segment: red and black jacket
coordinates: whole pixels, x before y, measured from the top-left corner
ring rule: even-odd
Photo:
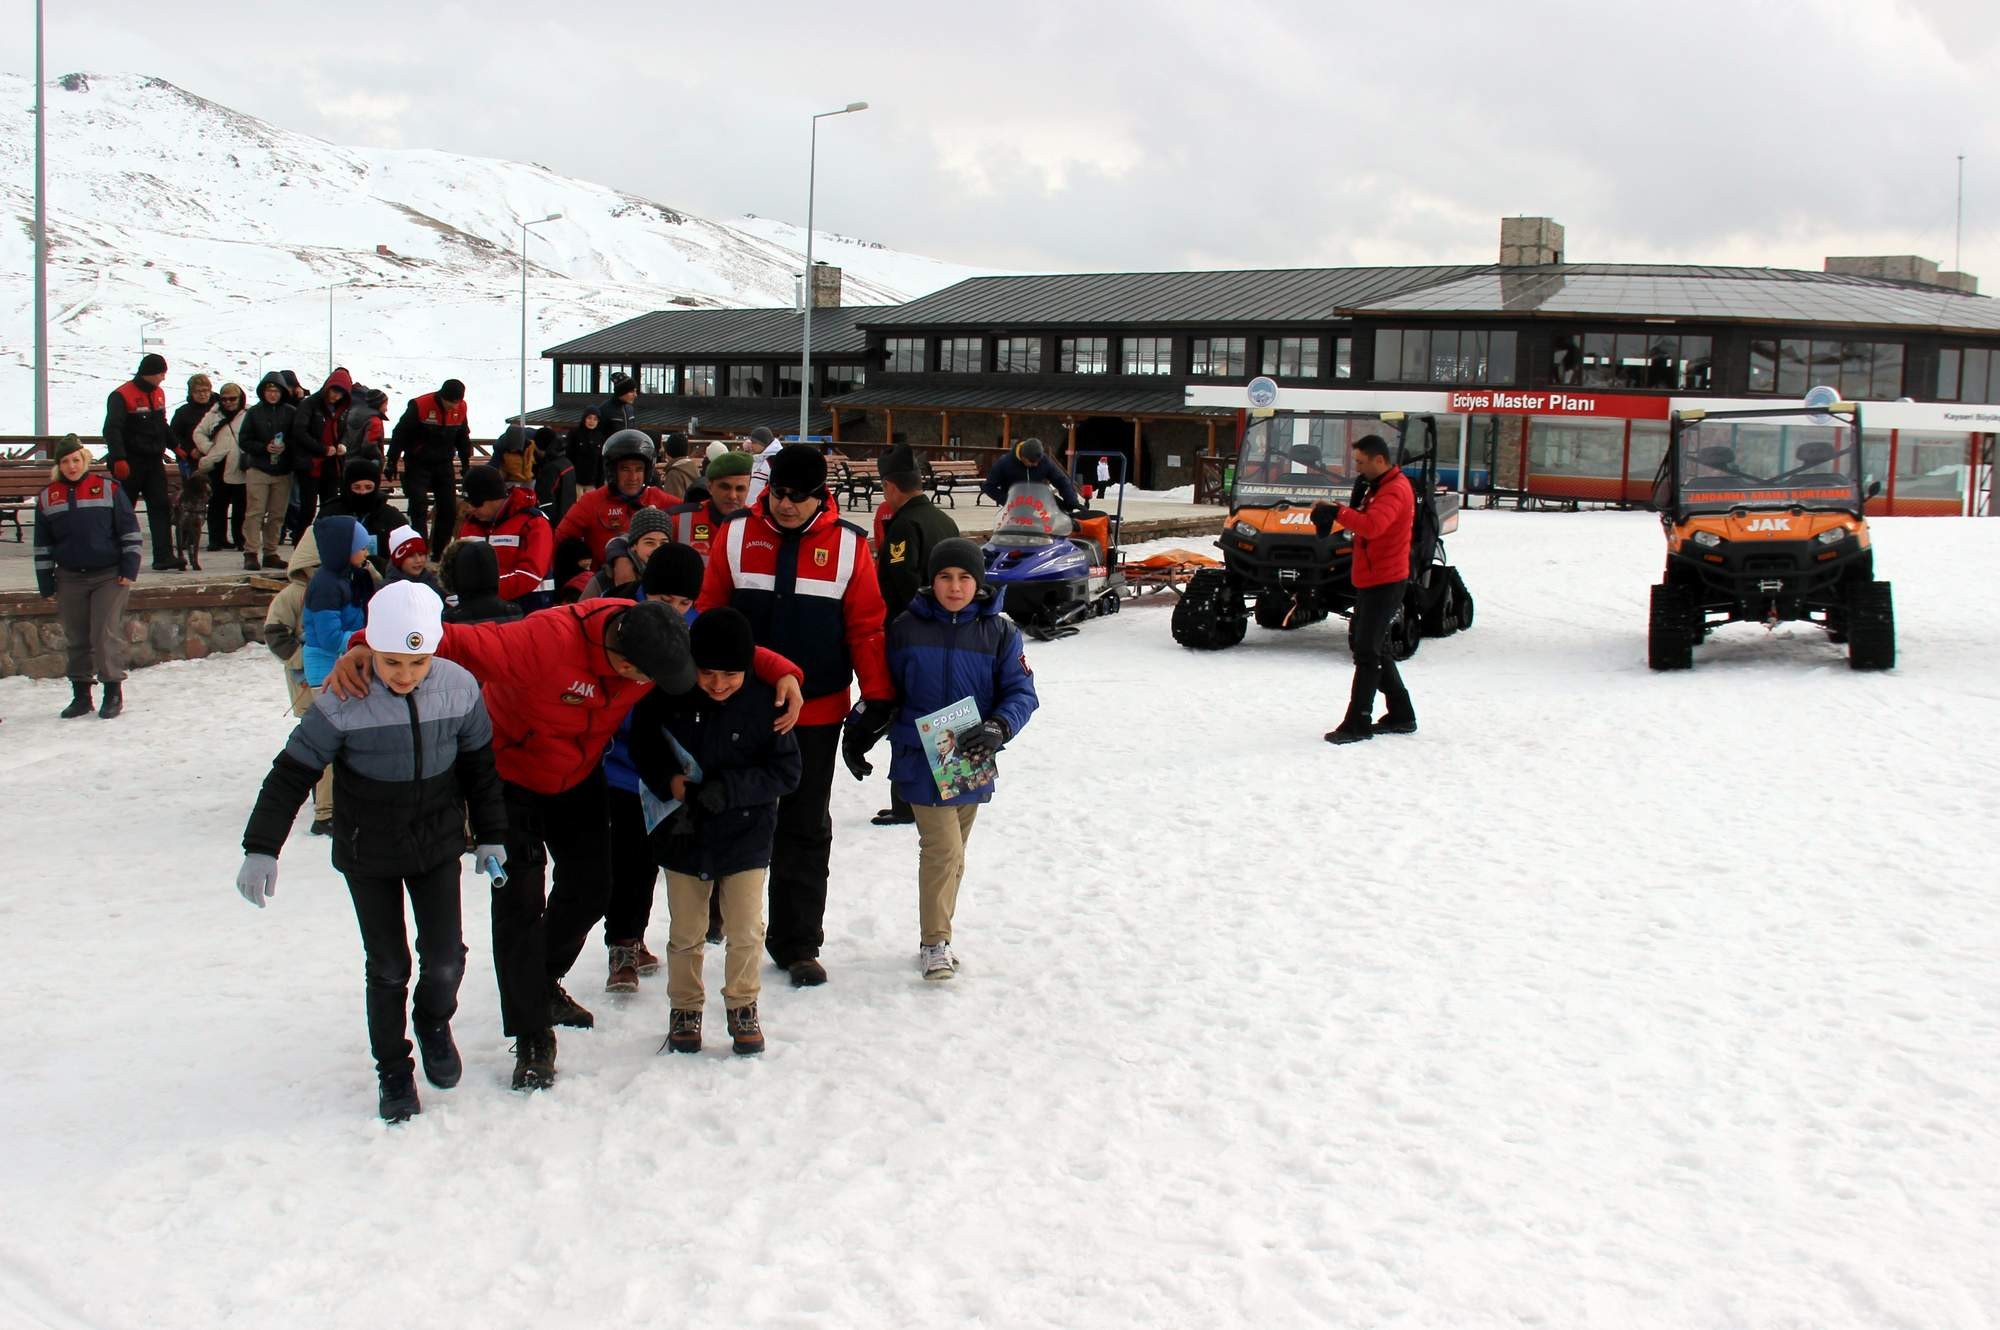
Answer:
[[[406,458],[411,465],[426,470],[448,470],[455,456],[463,469],[471,466],[471,446],[466,401],[444,402],[433,392],[411,399],[393,431],[386,455],[386,467],[392,471],[400,458]]]
[[[106,461],[109,466],[161,460],[172,446],[164,389],[151,387],[134,380],[121,385],[107,396],[107,411],[102,433],[107,449]]]
[[[710,555],[713,540],[728,518],[714,507],[712,501],[703,501],[681,504],[667,510],[671,522],[670,535],[672,540],[695,549],[706,563]]]
[[[75,572],[99,572],[116,567],[119,577],[135,581],[140,571],[142,539],[134,508],[121,487],[110,482],[103,473],[91,471],[74,485],[59,477],[37,494],[34,559],[38,590],[44,596],[56,594],[55,572],[59,568]]]
[[[554,590],[550,578],[554,546],[553,530],[537,505],[532,489],[516,488],[509,491],[505,507],[491,524],[481,522],[468,511],[458,533],[458,539],[488,543],[494,552],[500,569],[499,594],[505,600],[519,601],[538,592]]]
[[[1407,476],[1399,469],[1393,469],[1373,484],[1359,509],[1340,504],[1335,515],[1341,527],[1354,534],[1352,581],[1356,588],[1366,588],[1407,581],[1411,575],[1410,561],[1413,538],[1414,494]]]

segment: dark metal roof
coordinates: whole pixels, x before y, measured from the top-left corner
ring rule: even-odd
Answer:
[[[905,304],[865,311],[858,322],[868,328],[927,326],[1004,327],[1111,324],[1265,324],[1333,320],[1343,308],[1488,270],[1488,265],[1061,274],[973,278]]]
[[[743,433],[761,424],[780,434],[796,432],[798,420],[797,398],[767,398],[761,399],[677,396],[642,396],[638,400],[638,427],[654,432],[683,431],[690,417],[699,418],[700,429]],[[566,432],[578,424],[585,407],[553,406],[531,410],[526,418],[529,425],[549,425]],[[824,404],[816,402],[809,415],[808,432],[823,433],[831,420]]]
[[[1150,415],[1228,414],[1213,408],[1188,407],[1180,389],[1154,390],[1021,387],[939,387],[911,386],[864,388],[831,400],[840,410],[865,408],[1008,411],[1022,413],[1086,415]]]
[[[786,308],[668,309],[641,315],[543,351],[542,357],[654,357],[799,356],[802,352],[803,318],[796,309]],[[860,356],[866,349],[866,338],[857,328],[857,320],[895,307],[885,306],[846,306],[816,309],[813,314],[814,356]]]
[[[2000,330],[2000,302],[1930,286],[1843,274],[1774,269],[1644,265],[1574,265],[1495,269],[1383,298],[1350,312],[1375,315],[1517,314],[1531,316],[1704,319],[1721,321],[1947,329],[1990,333]]]

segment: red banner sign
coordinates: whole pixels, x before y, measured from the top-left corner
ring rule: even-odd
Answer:
[[[1580,416],[1619,420],[1630,419],[1665,420],[1670,415],[1670,398],[1637,395],[1573,392],[1556,389],[1541,390],[1475,389],[1450,392],[1448,408],[1452,413]]]

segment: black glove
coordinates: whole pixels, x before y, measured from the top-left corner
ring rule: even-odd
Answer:
[[[1317,535],[1323,538],[1330,534],[1337,519],[1337,505],[1316,502],[1311,511],[1311,524]]]
[[[983,762],[993,757],[1010,735],[1005,723],[996,718],[984,721],[981,725],[963,735],[958,741],[959,750],[974,762]]]
[[[893,722],[895,708],[893,703],[882,700],[865,700],[849,714],[844,727],[841,749],[842,759],[847,768],[858,782],[873,773],[873,765],[866,760],[866,755],[888,730]]]
[[[1372,489],[1372,483],[1367,477],[1361,477],[1356,480],[1347,507],[1359,509]]]
[[[692,786],[688,792],[686,801],[697,806],[705,814],[717,814],[723,812],[728,806],[728,792],[725,782],[712,780]]]

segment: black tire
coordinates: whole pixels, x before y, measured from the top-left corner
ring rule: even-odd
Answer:
[[[1255,621],[1259,627],[1271,630],[1285,630],[1304,625],[1306,617],[1295,596],[1287,593],[1267,592],[1258,597],[1254,611]]]
[[[1248,619],[1240,592],[1230,585],[1226,573],[1219,569],[1202,569],[1193,576],[1174,611],[1171,623],[1172,638],[1179,644],[1191,650],[1220,650],[1240,643],[1247,633]]]
[[[1891,584],[1881,581],[1867,581],[1855,583],[1849,591],[1847,614],[1848,651],[1850,667],[1855,670],[1887,670],[1894,667],[1896,654],[1893,603]]]
[[[1457,610],[1457,631],[1465,631],[1474,624],[1475,610],[1474,599],[1468,591],[1464,591],[1456,596]]]
[[[1391,623],[1389,633],[1389,645],[1395,660],[1399,662],[1408,660],[1417,653],[1424,634],[1418,621],[1406,606]]]
[[[1451,635],[1457,629],[1456,588],[1448,569],[1435,567],[1430,569],[1424,582],[1417,590],[1417,594],[1424,607],[1418,619],[1424,636],[1435,638]]]
[[[1692,597],[1685,588],[1659,583],[1652,588],[1648,637],[1648,665],[1655,671],[1691,669],[1693,662],[1693,648],[1700,634],[1689,630],[1698,613]]]

